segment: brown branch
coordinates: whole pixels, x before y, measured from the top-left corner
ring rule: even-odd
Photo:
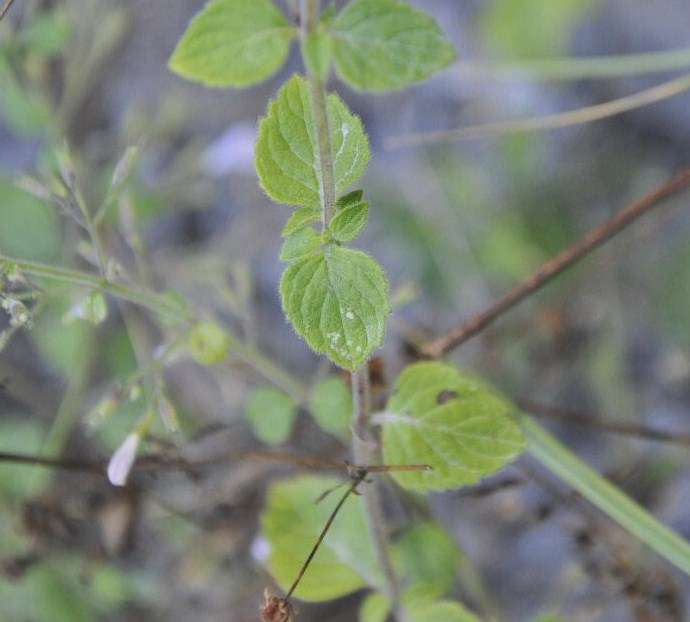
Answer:
[[[537,290],[543,287],[588,254],[622,231],[637,219],[667,199],[690,185],[690,168],[687,168],[637,200],[624,207],[611,218],[588,232],[575,243],[546,262],[523,281],[492,304],[489,308],[452,328],[440,336],[423,345],[420,352],[423,357],[434,358],[442,356],[479,333],[486,327]]]

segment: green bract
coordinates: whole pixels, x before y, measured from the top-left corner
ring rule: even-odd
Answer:
[[[396,472],[391,475],[404,487],[417,490],[454,488],[475,482],[500,468],[524,449],[525,441],[520,429],[510,416],[510,404],[490,391],[478,381],[464,376],[454,368],[439,362],[425,362],[408,366],[398,378],[395,392],[389,400],[385,414],[381,415],[384,462],[392,464],[430,464],[434,470],[419,472]]]
[[[295,261],[284,271],[280,285],[280,290],[284,311],[296,330],[316,352],[325,354],[338,365],[353,371],[364,363],[374,349],[381,344],[385,333],[385,317],[390,312],[387,281],[383,270],[372,258],[360,251],[332,245],[326,247],[319,253]]]
[[[400,0],[352,0],[339,14],[332,25],[333,49],[336,70],[343,80],[358,88],[373,90],[397,89],[425,78],[455,59],[455,51],[431,17]]]
[[[270,105],[267,116],[260,122],[255,157],[255,164],[262,187],[271,198],[282,203],[312,207],[322,207],[321,188],[322,173],[314,127],[314,118],[308,84],[302,76],[296,75],[286,82]],[[337,95],[331,93],[327,98],[328,125],[335,180],[335,189],[338,194],[361,175],[369,159],[369,146],[360,119],[352,114]]]
[[[194,18],[178,44],[170,60],[170,68],[185,78],[202,82],[210,86],[242,86],[263,80],[275,72],[284,63],[291,39],[296,35],[296,30],[270,0],[212,0]]]
[[[275,484],[269,491],[266,506],[261,518],[262,530],[271,547],[268,563],[271,572],[282,589],[286,590],[294,580],[342,492],[335,492],[317,504],[315,500],[325,492],[343,483],[343,479],[319,476],[302,476]],[[302,579],[295,594],[300,599],[313,601],[337,598],[367,586],[380,588],[381,580],[367,528],[361,500],[354,496],[344,504],[314,558],[309,570]]]

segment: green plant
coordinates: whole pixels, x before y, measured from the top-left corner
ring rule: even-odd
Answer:
[[[336,487],[340,479],[313,475],[286,478],[271,487],[260,522],[271,549],[267,564],[284,595],[267,598],[263,611],[265,620],[286,620],[294,616],[294,600],[328,601],[361,589],[369,591],[358,614],[364,622],[382,621],[390,617],[415,622],[433,619],[476,620],[476,616],[450,595],[458,556],[450,536],[431,518],[399,526],[391,539],[380,496],[379,466],[389,469],[401,498],[412,506],[423,505],[416,493],[457,488],[474,483],[517,457],[527,446],[534,456],[638,537],[681,568],[690,572],[689,546],[579,460],[483,380],[440,360],[414,363],[402,370],[384,408],[372,405],[368,359],[382,343],[391,306],[386,273],[370,255],[351,246],[366,225],[370,208],[363,189],[349,190],[362,174],[371,155],[364,127],[337,94],[325,91],[332,66],[343,81],[360,90],[387,91],[425,78],[451,61],[455,54],[434,21],[400,0],[353,0],[338,13],[331,4],[322,12],[318,0],[305,0],[293,5],[299,26],[287,19],[270,0],[214,0],[192,21],[170,62],[177,73],[212,86],[245,86],[269,77],[282,66],[292,41],[298,39],[306,74],[291,76],[279,90],[260,123],[255,162],[260,183],[271,199],[294,207],[283,228],[280,259],[287,264],[279,286],[285,315],[311,348],[351,374],[351,391],[338,375],[328,375],[312,387],[274,364],[239,334],[226,328],[200,305],[149,289],[143,274],[130,276],[108,253],[101,232],[117,205],[122,223],[127,222],[130,174],[138,152],[129,148],[120,159],[93,210],[79,182],[78,167],[67,147],[61,147],[41,178],[22,179],[23,189],[66,214],[80,232],[81,252],[94,271],[80,271],[31,260],[0,257],[4,280],[2,303],[11,320],[4,340],[32,321],[51,297],[64,303],[64,292],[51,290],[51,283],[70,286],[68,308],[48,308],[46,314],[102,326],[108,315],[106,294],[117,300],[125,316],[127,301],[153,312],[166,342],[156,356],[122,377],[107,390],[92,412],[92,419],[108,419],[117,410],[125,423],[116,433],[108,473],[112,484],[126,483],[141,444],[161,421],[169,432],[185,424],[168,397],[161,369],[183,350],[204,367],[238,360],[258,370],[269,384],[251,394],[245,411],[257,437],[268,444],[278,444],[290,436],[298,410],[306,407],[320,428],[350,445],[353,465],[329,464],[348,471],[352,481],[337,503],[330,498],[314,506],[313,500]],[[429,358],[439,358],[461,339],[451,334],[426,347]],[[139,254],[135,222],[130,222],[126,237],[135,256]],[[73,341],[89,346],[81,333]],[[128,324],[136,344],[136,324]],[[48,449],[60,448],[59,437]]]

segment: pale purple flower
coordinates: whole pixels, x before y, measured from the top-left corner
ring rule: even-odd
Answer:
[[[139,434],[133,432],[128,435],[112,456],[107,467],[107,473],[109,481],[116,486],[124,486],[126,482],[135,459],[139,444],[141,439]]]

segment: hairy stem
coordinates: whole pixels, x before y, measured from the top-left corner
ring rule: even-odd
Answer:
[[[402,622],[407,619],[400,600],[400,585],[393,568],[390,556],[390,544],[382,509],[380,492],[378,479],[370,482],[361,489],[370,537],[373,544],[377,562],[383,574],[385,593],[391,605],[391,609],[396,619]],[[356,464],[377,464],[380,460],[379,446],[370,421],[371,410],[368,367],[366,364],[352,374],[352,386],[354,410],[353,415],[353,457]]]
[[[335,182],[331,144],[327,113],[326,93],[323,81],[316,75],[308,70],[307,75],[314,120],[317,148],[315,154],[317,169],[320,173],[320,178],[319,182],[323,225],[327,227],[335,211],[336,198],[335,193]],[[301,16],[301,25],[300,35],[303,46],[309,35],[315,31],[318,21],[320,0],[301,0],[300,6]]]
[[[314,119],[314,130],[317,147],[315,156],[320,177],[319,183],[320,189],[323,226],[327,227],[335,211],[336,203],[335,180],[327,112],[326,92],[321,78],[308,69],[307,76]],[[384,589],[396,618],[401,621],[406,619],[400,603],[400,588],[389,556],[390,546],[381,505],[380,493],[375,481],[361,488],[370,536],[375,550],[376,557],[384,578]],[[370,421],[371,408],[369,390],[369,372],[366,364],[352,374],[352,383],[354,408],[353,419],[353,457],[356,464],[377,464],[380,460],[379,449]],[[320,0],[300,0],[301,38],[303,47],[309,35],[317,28]]]

